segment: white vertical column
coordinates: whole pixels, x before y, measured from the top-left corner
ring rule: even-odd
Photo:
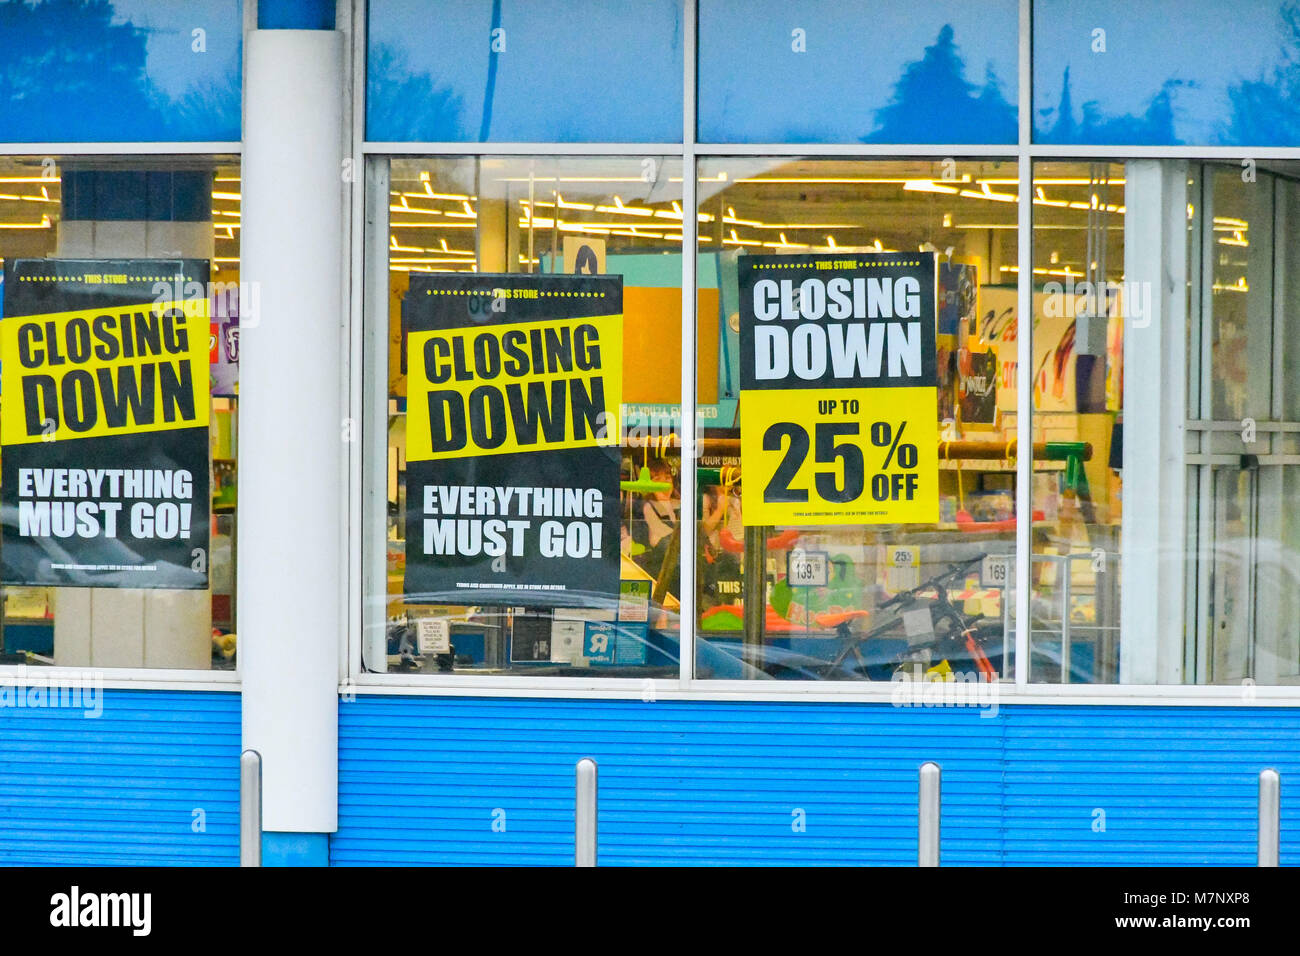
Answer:
[[[257,750],[263,758],[264,830],[294,832],[333,832],[337,827],[337,728],[339,647],[347,618],[342,582],[346,548],[343,421],[346,399],[342,355],[345,184],[342,178],[343,35],[335,31],[257,30],[247,33],[241,248],[241,278],[257,288],[258,315],[241,319],[238,608],[243,701],[243,748]]]
[[[1185,462],[1187,403],[1187,162],[1142,160],[1126,163],[1125,216],[1124,364],[1123,513],[1121,532],[1121,583],[1120,682],[1133,684],[1181,683],[1183,671],[1187,470]]]

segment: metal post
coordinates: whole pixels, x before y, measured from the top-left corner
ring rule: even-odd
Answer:
[[[575,825],[575,867],[597,867],[597,764],[592,758],[582,758],[576,766]]]
[[[748,526],[744,530],[744,546],[742,578],[743,598],[743,612],[742,660],[760,670],[764,662],[763,654],[767,599],[766,576],[766,538],[772,529],[766,527]]]
[[[261,867],[262,807],[261,755],[255,750],[249,749],[242,753],[240,759],[240,867]]]
[[[926,762],[920,767],[919,780],[918,823],[918,857],[917,866],[922,867],[938,867],[940,863],[940,810],[941,770],[938,764],[933,762]]]
[[[1258,847],[1257,866],[1262,867],[1279,867],[1280,831],[1280,774],[1274,769],[1261,770],[1259,775],[1258,794]]]
[[[1066,555],[1059,564],[1059,568],[1064,575],[1061,589],[1062,597],[1062,634],[1061,653],[1061,683],[1069,683],[1071,666],[1071,632],[1073,555]]]

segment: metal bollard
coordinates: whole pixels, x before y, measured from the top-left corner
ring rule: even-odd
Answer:
[[[940,814],[941,770],[938,764],[933,762],[926,762],[920,767],[919,776],[918,820],[918,867],[940,867]]]
[[[592,758],[583,758],[576,763],[575,816],[575,867],[597,867],[597,764]]]
[[[1260,771],[1258,786],[1258,840],[1257,863],[1258,867],[1278,867],[1280,852],[1280,774],[1272,768]]]
[[[262,792],[261,757],[257,751],[250,749],[242,753],[240,759],[240,832],[239,839],[241,867],[261,867],[262,819]]]

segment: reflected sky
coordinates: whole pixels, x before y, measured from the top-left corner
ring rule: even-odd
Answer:
[[[38,4],[0,0],[0,140],[11,142],[235,141],[240,138],[242,3],[238,0],[190,0],[172,3],[159,0],[46,0]]]
[[[1013,0],[918,3],[913,0],[879,0],[854,5],[837,0],[701,0],[699,15],[699,137],[702,142],[816,142],[849,143],[888,136],[890,126],[906,125],[907,141],[930,143],[1014,143],[1018,52],[1018,4]],[[947,26],[963,71],[957,76],[946,70],[900,96],[899,84],[910,66],[925,58],[927,48],[934,46]],[[991,78],[1009,110],[996,122],[974,122],[968,103]],[[912,119],[904,125],[882,113],[895,103]],[[793,52],[793,30],[804,30],[807,52]]]
[[[1283,15],[1297,13],[1298,4],[1276,0],[1150,0],[1036,0],[1034,24],[1034,140],[1044,143],[1263,145],[1294,143],[1300,110],[1293,94],[1300,92],[1300,34],[1292,30]],[[1061,106],[1068,68],[1069,122],[1061,123]],[[1095,30],[1104,30],[1105,52],[1094,52]]]
[[[634,4],[604,0],[381,0],[371,0],[370,13],[367,138],[373,141],[396,140],[526,142],[681,142],[682,127],[682,0],[639,0]],[[494,29],[503,30],[504,51],[490,50]]]

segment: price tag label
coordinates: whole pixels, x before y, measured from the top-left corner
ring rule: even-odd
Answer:
[[[886,546],[884,587],[888,592],[893,593],[914,588],[920,584],[920,556],[918,548]]]
[[[794,549],[787,553],[787,582],[790,586],[805,587],[825,587],[828,583],[828,553],[823,551],[806,551],[799,549]]]
[[[980,584],[982,588],[989,589],[997,588],[1004,589],[1009,586],[1011,573],[1011,558],[1007,555],[988,555],[982,560],[980,572]]]

